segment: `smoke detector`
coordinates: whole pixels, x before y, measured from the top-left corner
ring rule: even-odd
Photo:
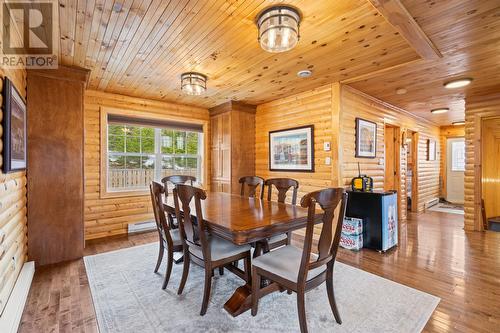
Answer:
[[[312,76],[312,71],[310,70],[301,70],[297,72],[297,76],[301,78],[307,78],[311,76]]]

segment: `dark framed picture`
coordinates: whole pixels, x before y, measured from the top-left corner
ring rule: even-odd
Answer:
[[[305,126],[269,132],[269,167],[270,171],[287,171],[314,172],[314,125]]]
[[[26,104],[14,85],[6,76],[3,83],[3,101],[2,105],[3,117],[2,121],[3,131],[3,172],[7,173],[26,169],[27,161],[27,138],[26,115]]]
[[[356,118],[356,146],[355,157],[364,158],[376,158],[377,141],[377,123],[373,122],[359,118]]]
[[[430,161],[435,161],[436,159],[436,141],[434,140],[428,139],[427,142],[427,160]]]

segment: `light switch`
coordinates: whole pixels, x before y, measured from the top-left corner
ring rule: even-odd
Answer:
[[[326,157],[325,160],[325,165],[331,165],[331,158],[330,157]]]
[[[324,151],[330,151],[331,149],[331,147],[330,142],[324,142]]]

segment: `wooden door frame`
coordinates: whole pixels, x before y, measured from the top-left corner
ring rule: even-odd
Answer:
[[[401,183],[400,179],[401,175],[401,127],[390,123],[384,123],[384,174],[387,166],[387,161],[385,153],[386,153],[385,140],[386,131],[385,130],[388,126],[394,128],[395,146],[395,167],[396,173],[394,176],[394,186],[397,190],[398,215],[399,219],[402,215],[401,206]]]
[[[406,130],[411,132],[411,146],[407,148],[411,150],[412,154],[411,155],[413,168],[412,177],[411,205],[410,212],[414,213],[418,213],[418,155],[419,133],[411,129]]]
[[[442,187],[441,194],[446,201],[447,193],[447,171],[448,173],[447,165],[448,161],[447,157],[448,149],[448,139],[461,138],[465,139],[465,132],[463,136],[451,135],[443,135],[444,141],[444,143],[441,148],[441,155],[443,160],[443,164],[442,183],[443,181]]]

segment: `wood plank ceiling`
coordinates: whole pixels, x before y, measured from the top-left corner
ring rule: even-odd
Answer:
[[[59,15],[60,41],[60,60],[61,64],[85,67],[92,69],[88,88],[110,92],[208,107],[212,107],[232,99],[254,104],[262,103],[337,81],[344,81],[369,94],[413,112],[429,117],[428,108],[436,106],[449,106],[453,111],[443,117],[434,117],[430,119],[443,124],[463,117],[465,91],[452,92],[441,89],[443,80],[463,75],[475,77],[473,85],[468,91],[492,89],[500,82],[499,73],[491,68],[499,63],[499,35],[498,0],[432,2],[421,0],[406,0],[403,4],[444,57],[436,60],[422,60],[405,38],[367,0],[333,1],[290,0],[285,2],[300,9],[304,17],[301,27],[301,39],[296,48],[286,53],[273,54],[262,51],[257,41],[257,30],[254,21],[259,11],[278,1],[248,0],[60,0]],[[200,71],[209,77],[207,93],[201,96],[186,96],[180,92],[180,74],[186,71]],[[306,79],[297,78],[296,72],[303,69],[312,69],[313,77]],[[396,95],[395,90],[401,86],[408,90],[407,95]]]

